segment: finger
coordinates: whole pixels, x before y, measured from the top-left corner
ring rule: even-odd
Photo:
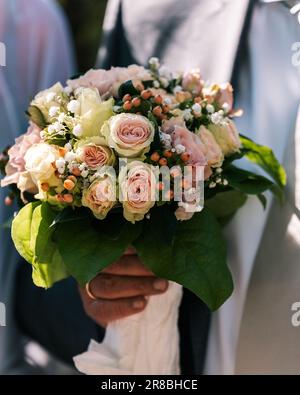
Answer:
[[[123,255],[120,259],[103,270],[102,272],[105,273],[128,276],[153,276],[154,274],[145,266],[143,264],[140,259],[136,256],[130,255]]]
[[[137,255],[137,251],[134,247],[130,246],[131,247],[128,247],[124,253],[124,255]]]
[[[141,297],[134,297],[136,298],[131,298],[116,300],[100,300],[94,301],[90,304],[89,309],[89,315],[99,323],[103,326],[107,325],[110,322],[127,317],[140,312],[143,311],[146,306],[147,302],[145,298]]]
[[[166,291],[169,283],[163,279],[159,279],[155,277],[136,277],[122,276],[107,274],[99,274],[94,280],[90,282],[90,288],[91,292],[96,298],[105,299],[117,299],[138,296],[146,296],[160,294]]]

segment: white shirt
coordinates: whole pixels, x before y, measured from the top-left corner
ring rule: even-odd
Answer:
[[[244,109],[244,116],[236,121],[241,132],[261,144],[271,146],[280,161],[283,161],[288,135],[295,127],[297,109],[300,99],[300,69],[293,66],[291,61],[292,55],[291,47],[293,43],[300,40],[300,26],[295,15],[291,15],[288,8],[283,5],[281,1],[261,1],[256,4],[253,12],[248,39],[250,60],[245,64],[241,65],[239,90],[235,107]],[[233,294],[220,310],[213,315],[206,360],[205,373],[210,374],[235,374],[235,357],[241,320],[249,282],[255,257],[263,233],[271,202],[269,198],[268,208],[263,212],[261,204],[256,197],[250,197],[245,205],[226,228],[226,235],[228,246],[228,261],[233,275],[235,286]]]

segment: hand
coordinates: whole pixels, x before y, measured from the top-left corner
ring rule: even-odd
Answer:
[[[92,299],[87,293],[85,288],[80,288],[80,292],[84,307],[87,315],[97,322],[100,326],[105,327],[110,322],[141,312],[146,307],[147,301],[147,296],[164,293],[168,287],[168,281],[155,277],[152,272],[143,265],[133,248],[129,248],[120,259],[101,272],[98,276],[90,282],[90,290],[97,300]]]

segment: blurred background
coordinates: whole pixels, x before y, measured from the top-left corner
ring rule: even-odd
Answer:
[[[68,19],[73,36],[76,54],[78,69],[79,72],[84,72],[93,67],[94,66],[101,37],[102,24],[107,3],[107,0],[57,0],[63,8]]]

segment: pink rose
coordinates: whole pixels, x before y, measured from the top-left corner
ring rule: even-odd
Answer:
[[[196,96],[200,95],[201,92],[204,84],[204,82],[201,78],[201,75],[199,70],[193,70],[193,71],[185,73],[183,76],[182,85],[183,89],[188,91],[192,93],[192,94]]]
[[[174,131],[176,126],[178,126],[186,128],[186,125],[183,117],[177,116],[175,117],[173,117],[167,120],[163,120],[161,129],[162,131],[162,132],[170,134],[170,133]]]
[[[134,161],[129,163],[127,167],[123,167],[119,175],[119,180],[122,198],[121,199],[124,211],[124,217],[129,221],[133,223],[136,221],[142,220],[147,212],[155,205],[155,192],[156,178],[150,165],[139,161]]]
[[[127,157],[129,158],[142,156],[149,151],[150,145],[154,137],[154,126],[147,118],[141,115],[124,113],[112,117],[102,126],[101,133],[106,139],[108,146],[112,148],[121,156]]]
[[[12,184],[17,184],[22,174],[24,178],[24,172],[26,172],[25,165],[25,161],[24,157],[29,148],[35,144],[39,143],[41,140],[40,134],[41,130],[37,125],[31,123],[26,133],[22,135],[15,140],[15,145],[10,148],[8,152],[9,157],[9,161],[6,167],[6,176],[1,182],[2,187]],[[30,190],[36,191],[35,183],[30,183],[27,176],[26,190],[32,191]],[[26,185],[23,182],[22,185]]]
[[[222,164],[224,157],[224,156],[221,149],[213,135],[205,126],[201,125],[197,134],[200,138],[205,148],[204,150],[208,165],[211,167],[220,167]]]
[[[108,160],[109,156],[109,152],[108,152],[107,148],[100,146],[95,146],[91,145],[93,146],[88,146],[84,147],[83,152],[83,160],[87,165],[90,169],[95,169],[106,164]]]
[[[224,105],[226,105],[226,111],[231,112],[233,108],[233,100],[234,102],[233,95],[233,89],[231,84],[229,83],[224,83],[220,84],[215,98],[221,108]]]
[[[77,79],[71,80],[68,81],[68,86],[75,90],[76,88],[83,87],[97,88],[101,96],[111,96],[109,95],[117,96],[118,90],[121,84],[129,80],[139,81],[152,79],[150,72],[141,66],[135,65],[131,65],[128,67],[113,67],[109,70],[98,69],[96,70],[90,70],[85,74]]]

